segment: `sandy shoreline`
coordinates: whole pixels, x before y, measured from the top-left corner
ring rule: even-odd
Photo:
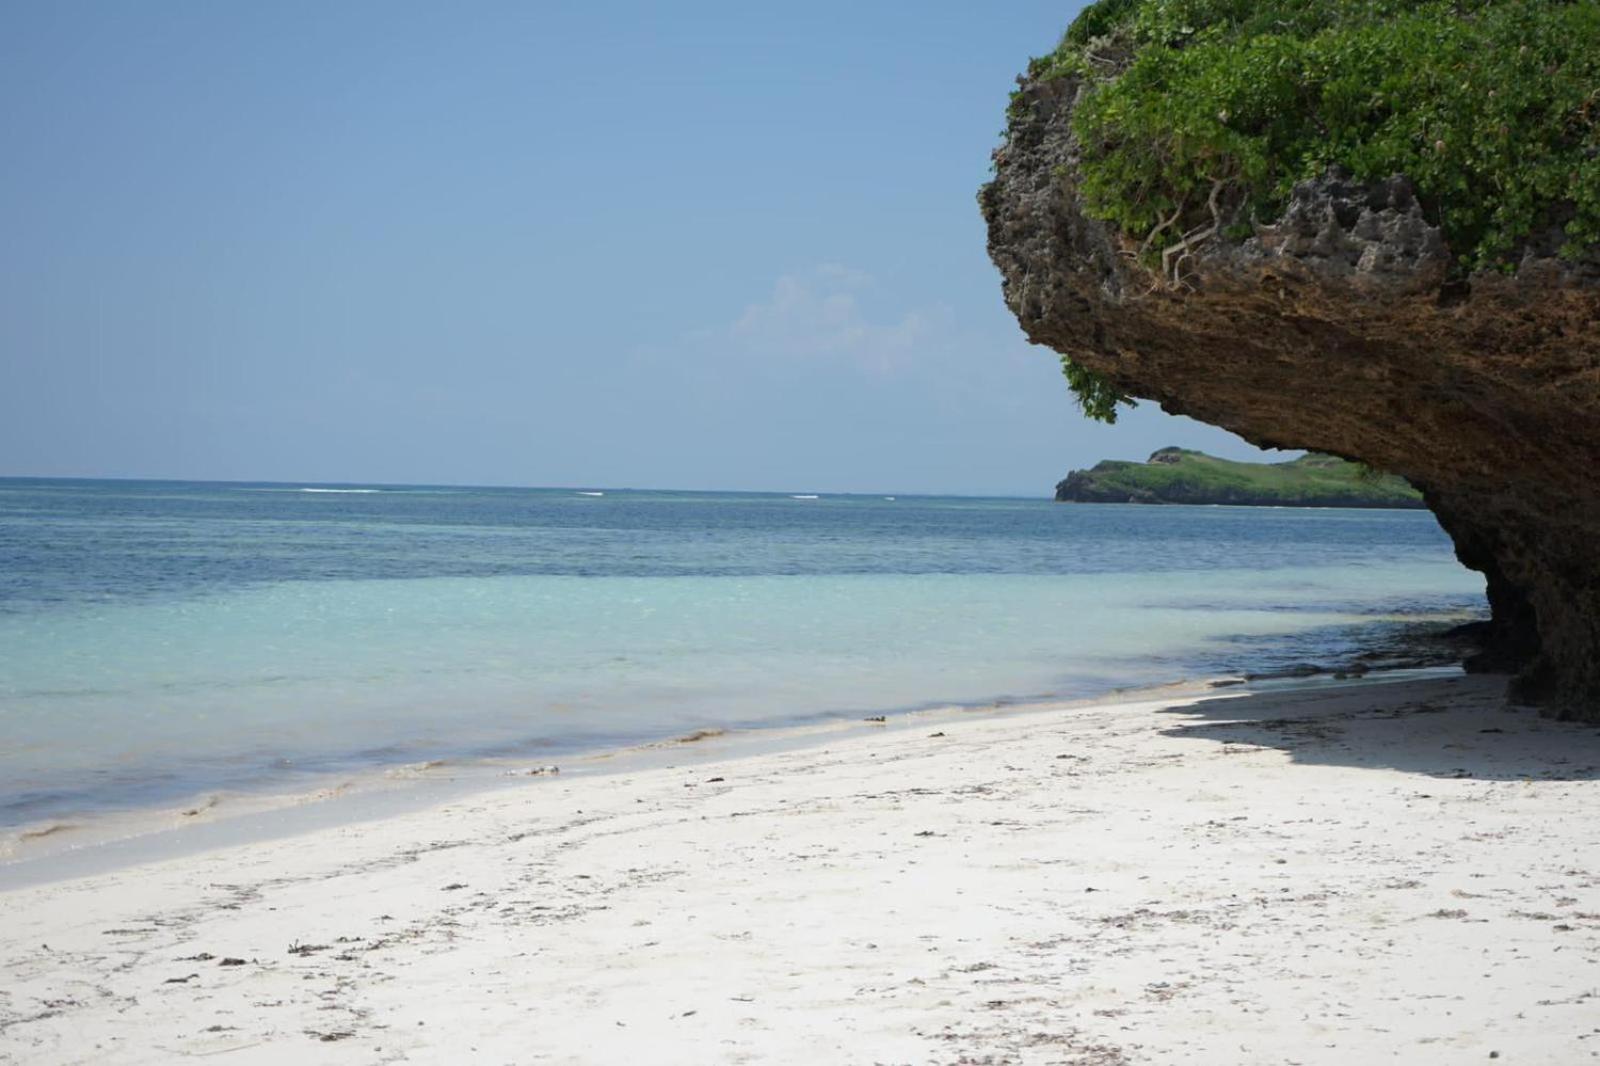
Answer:
[[[1001,698],[969,704],[944,703],[858,715],[827,714],[786,722],[713,728],[613,745],[538,752],[535,756],[484,755],[365,766],[302,775],[297,787],[200,791],[160,803],[50,817],[0,830],[0,891],[115,871],[122,867],[184,857],[199,852],[405,815],[490,791],[525,786],[530,777],[612,774],[702,760],[718,761],[824,745],[858,733],[930,728],[976,715],[1009,715],[1206,694],[1244,681],[1239,677],[1170,682],[1146,687],[1115,689],[1090,698]],[[1394,670],[1394,676],[1439,674],[1449,670],[1426,667]],[[1304,677],[1287,674],[1266,684],[1306,685]],[[1333,675],[1325,673],[1309,683],[1326,682]]]
[[[197,1055],[237,1062],[845,1062],[1234,1063],[1590,1061],[1600,1048],[1600,732],[1505,709],[1497,678],[1458,678],[1149,702],[954,719],[935,728],[847,735],[818,746],[603,776],[560,778],[459,799],[440,807],[0,894],[0,1062],[166,1062]]]

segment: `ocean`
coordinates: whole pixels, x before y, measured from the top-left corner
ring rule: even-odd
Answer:
[[[0,828],[157,805],[208,792],[296,789],[325,775],[435,760],[523,758],[536,762],[703,729],[733,729],[890,714],[909,709],[1073,698],[1190,678],[1340,661],[1421,628],[1483,614],[1482,579],[1456,564],[1448,542],[1428,512],[1068,505],[1043,500],[857,495],[0,479]]]

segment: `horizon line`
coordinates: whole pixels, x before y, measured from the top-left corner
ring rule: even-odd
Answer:
[[[580,491],[790,495],[803,492],[831,496],[894,496],[940,498],[1051,500],[1052,496],[1042,493],[1036,496],[1007,493],[939,492],[897,490],[831,490],[811,487],[790,489],[676,488],[641,486],[613,486],[585,483],[562,485],[532,485],[501,483],[356,481],[349,480],[189,478],[119,475],[50,475],[0,474],[0,481],[67,482],[120,482],[158,484],[223,485],[399,489],[435,488],[469,490],[474,489],[541,491]]]

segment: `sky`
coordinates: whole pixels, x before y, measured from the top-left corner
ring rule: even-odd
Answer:
[[[899,3],[820,0],[783,7],[742,2],[292,2],[0,0],[0,475],[1045,495],[1069,469],[1178,444],[1241,459],[1263,455],[1235,437],[1144,405],[1111,428],[1080,417],[1050,351],[1028,345],[1003,305],[976,204],[1016,71],[1057,39],[1079,4]]]

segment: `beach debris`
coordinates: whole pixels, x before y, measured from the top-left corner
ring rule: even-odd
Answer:
[[[180,983],[185,983],[198,977],[198,973],[192,973],[186,976],[169,978],[162,983],[169,984]]]
[[[215,957],[211,953],[202,952],[192,956],[182,957],[175,961],[197,961],[201,962],[210,961]]]
[[[1159,1002],[1166,1002],[1176,997],[1180,992],[1189,987],[1189,982],[1178,982],[1158,981],[1146,985],[1146,995]]]
[[[707,783],[720,783],[725,782],[725,778],[721,776],[717,776],[707,779]]]
[[[246,965],[246,959],[235,957],[225,957],[218,962],[219,967],[232,967]]]
[[[878,715],[880,716],[868,716],[862,719],[863,721],[871,723],[886,723],[886,716]]]
[[[467,884],[459,882],[455,882],[442,887],[442,891],[453,891],[463,889],[467,887]]]
[[[928,735],[930,739],[935,738],[941,738],[946,736],[946,733],[942,731],[938,731]]]
[[[560,773],[560,767],[553,765],[530,767],[505,772],[505,776],[532,776],[555,775]]]
[[[219,797],[212,795],[205,797],[193,807],[183,810],[179,813],[184,817],[195,817],[216,807],[219,803]]]
[[[324,944],[303,944],[296,941],[291,943],[286,952],[291,955],[308,956],[323,951],[328,950],[329,946]]]
[[[1309,677],[1330,672],[1324,667],[1310,662],[1303,662],[1290,665],[1281,669],[1268,672],[1247,673],[1243,676],[1245,681],[1293,679]]]
[[[19,833],[16,838],[18,842],[23,842],[35,840],[70,831],[79,827],[75,823],[53,823],[37,829],[25,830]]]
[[[714,728],[696,730],[677,739],[677,743],[684,744],[693,743],[723,735],[725,730]]]
[[[937,833],[931,830],[922,830],[913,835],[917,837],[933,837],[938,835]]]

